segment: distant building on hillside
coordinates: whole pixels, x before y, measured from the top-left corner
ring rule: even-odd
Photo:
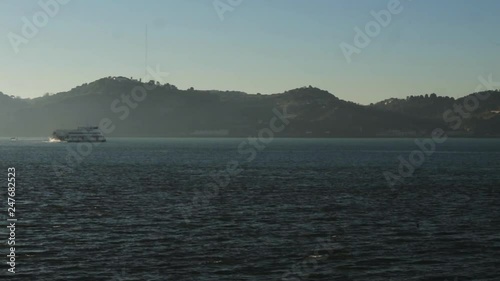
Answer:
[[[228,136],[229,134],[229,130],[225,129],[220,129],[222,130],[197,130],[191,133],[192,136],[203,137],[221,137]]]
[[[130,79],[122,76],[117,76],[119,77],[112,77],[112,79],[113,79],[120,82],[126,81],[130,81]]]

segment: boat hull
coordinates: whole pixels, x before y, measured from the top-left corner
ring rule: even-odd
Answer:
[[[82,143],[80,142],[92,143],[96,142],[99,143],[106,142],[106,140],[65,140],[66,142],[71,143]]]

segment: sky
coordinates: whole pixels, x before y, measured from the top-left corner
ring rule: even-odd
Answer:
[[[500,40],[498,36],[500,1],[494,0],[471,1],[467,0],[400,0],[399,13],[390,13],[391,19],[382,25],[375,23],[372,12],[387,11],[389,3],[396,0],[144,0],[61,0],[58,10],[43,25],[43,15],[35,22],[34,16],[46,13],[39,2],[46,3],[57,0],[1,0],[0,5],[0,92],[28,98],[69,90],[79,85],[109,76],[143,77],[145,70],[145,30],[148,25],[148,65],[169,73],[168,82],[182,88],[236,90],[252,93],[270,94],[310,85],[326,90],[340,98],[362,104],[367,104],[389,98],[433,93],[458,97],[474,92],[479,82],[478,77],[492,75],[500,80]],[[371,22],[380,28],[368,34],[369,44],[355,45],[356,26],[362,31]],[[23,35],[24,18],[38,29],[32,38]],[[348,61],[341,47],[342,43],[357,48]],[[213,2],[228,10],[217,12]]]

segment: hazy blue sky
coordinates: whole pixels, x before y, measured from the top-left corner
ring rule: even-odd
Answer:
[[[41,9],[36,0],[1,0],[0,5],[0,91],[10,95],[33,97],[42,95],[46,92],[60,92],[105,76],[141,77],[144,72],[144,25],[149,24],[149,65],[160,65],[161,69],[170,73],[169,82],[181,88],[240,90],[252,93],[274,93],[297,87],[312,85],[327,90],[341,98],[365,104],[386,98],[436,92],[441,95],[461,96],[473,91],[478,83],[477,76],[491,74],[500,78],[500,40],[498,36],[500,1],[494,0],[471,1],[467,0],[401,0],[402,10],[360,54],[354,55],[352,63],[347,62],[339,46],[341,42],[353,44],[355,26],[362,28],[374,18],[369,11],[386,9],[389,0],[245,0],[220,20],[213,6],[213,0],[108,0],[73,0],[61,7],[59,13],[27,43],[19,46],[19,54],[14,52],[8,37],[9,31],[21,35],[22,17],[30,19]]]

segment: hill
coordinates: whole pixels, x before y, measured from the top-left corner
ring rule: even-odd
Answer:
[[[108,77],[78,86],[68,91],[32,99],[23,99],[0,94],[0,136],[50,136],[53,130],[60,128],[70,128],[90,124],[98,124],[104,118],[110,119],[116,128],[110,136],[177,137],[245,137],[256,134],[260,130],[267,127],[274,115],[273,110],[286,111],[290,116],[290,123],[276,136],[283,137],[331,137],[422,136],[429,134],[436,127],[447,128],[442,115],[448,109],[453,108],[453,104],[462,102],[466,97],[457,100],[436,95],[386,100],[370,106],[364,106],[340,99],[328,92],[311,86],[291,90],[281,93],[266,95],[253,95],[236,91],[198,90],[193,89],[181,90],[171,84],[160,84],[154,81],[145,83],[137,80],[120,77]],[[482,103],[471,119],[464,123],[464,129],[457,130],[458,134],[483,136],[500,135],[499,117],[500,103],[500,92],[494,91],[487,103]],[[143,100],[137,101],[133,99],[132,92],[142,88],[148,89]]]

